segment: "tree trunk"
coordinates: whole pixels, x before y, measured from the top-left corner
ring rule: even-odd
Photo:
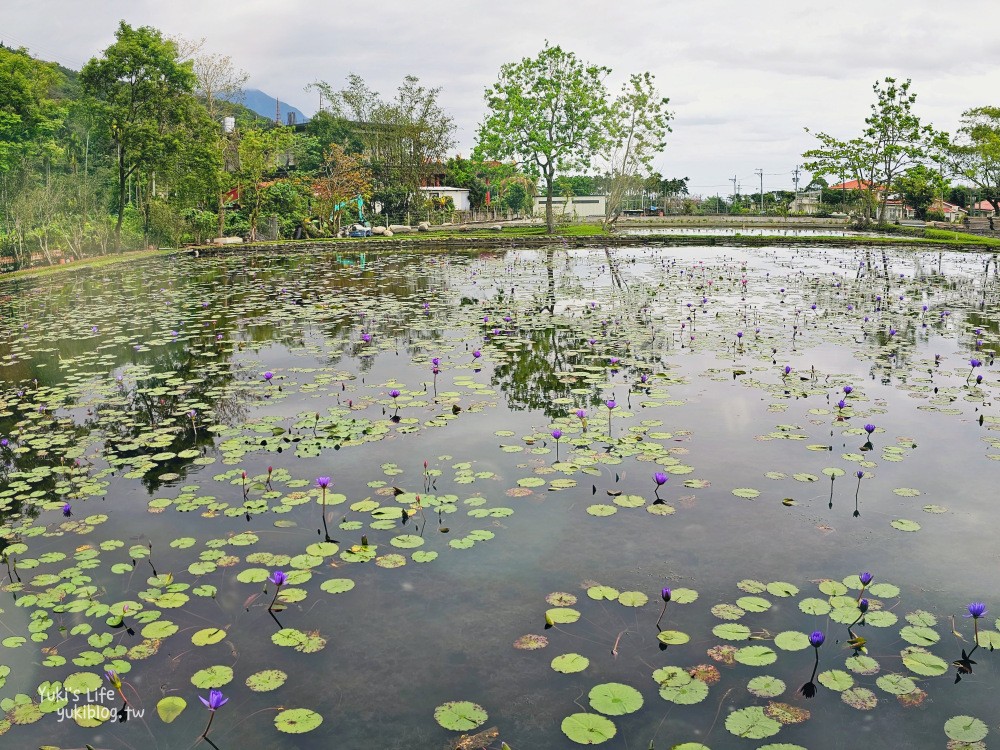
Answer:
[[[555,226],[552,203],[554,187],[554,169],[550,168],[546,168],[544,173],[546,184],[546,218],[547,232],[552,235],[555,231]]]
[[[125,196],[127,174],[125,168],[124,157],[124,153],[120,145],[118,151],[119,184],[118,187],[118,206],[117,219],[114,232],[114,249],[119,252],[121,248],[121,243],[120,239],[123,222],[126,194]]]
[[[224,236],[225,212],[225,195],[221,192],[219,193],[218,208],[218,236],[220,238]]]

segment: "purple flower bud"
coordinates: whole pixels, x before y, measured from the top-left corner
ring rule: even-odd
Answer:
[[[610,400],[606,401],[606,405],[609,410],[613,410],[617,406],[616,401],[612,399],[613,400]]]
[[[664,587],[661,591],[661,597],[664,602],[669,602],[671,598],[672,593],[670,588]]]
[[[561,430],[557,428],[558,429],[553,429],[551,433],[552,437],[557,441],[561,438],[563,434]]]
[[[275,570],[269,577],[268,580],[275,585],[279,587],[287,582],[287,575],[283,571],[279,570]]]
[[[864,426],[864,430],[870,435],[876,430],[876,426],[872,424],[867,424]]]
[[[977,619],[984,616],[987,612],[986,605],[981,602],[973,602],[968,605],[968,614],[964,615],[964,617],[970,617]]]
[[[394,399],[398,398],[400,395],[400,391],[397,389],[391,389],[389,393],[390,396]]]
[[[870,584],[874,577],[871,572],[865,571],[860,574],[859,578],[863,586],[867,586]]]
[[[843,387],[843,391],[845,395],[850,395],[853,391],[853,387],[849,385]]]
[[[656,472],[653,477],[657,487],[661,486],[668,481],[668,474],[661,472]]]
[[[225,697],[221,691],[213,688],[210,692],[208,700],[201,696],[198,697],[204,705],[211,711],[214,711],[227,703],[229,698]]]
[[[473,358],[477,359],[481,357],[481,351],[476,349],[473,353]]]
[[[583,409],[578,409],[576,412],[576,416],[581,420],[585,419],[586,415],[586,411]]]
[[[810,644],[815,648],[819,648],[823,644],[825,640],[825,634],[821,631],[817,630],[810,634],[809,639]]]
[[[267,371],[263,373],[263,377],[265,381],[270,381],[273,377],[273,373],[269,371]]]
[[[72,507],[70,503],[65,503],[62,507],[62,514],[66,517],[70,517],[72,514]]]
[[[866,613],[869,608],[869,601],[865,598],[861,598],[858,603],[858,607],[862,614]]]

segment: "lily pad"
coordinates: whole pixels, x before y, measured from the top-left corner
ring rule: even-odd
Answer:
[[[486,710],[480,705],[467,701],[451,701],[438,706],[434,712],[434,718],[443,728],[458,731],[467,731],[481,726],[489,718]]]
[[[641,708],[644,702],[641,693],[633,687],[620,683],[610,682],[595,686],[589,693],[590,706],[602,714],[615,716],[633,713]]]
[[[612,738],[616,735],[617,729],[614,723],[605,717],[598,714],[584,713],[577,713],[564,718],[561,724],[562,731],[572,741],[585,745],[594,745],[603,743]]]

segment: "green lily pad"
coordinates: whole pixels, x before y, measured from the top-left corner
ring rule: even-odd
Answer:
[[[438,706],[434,712],[434,717],[438,724],[447,729],[457,731],[469,731],[482,725],[489,718],[485,709],[477,704],[467,701],[451,701]]]
[[[590,663],[589,659],[579,654],[573,653],[567,653],[554,658],[551,663],[551,668],[555,671],[567,674],[580,672],[586,669]]]
[[[280,712],[274,717],[274,725],[280,732],[297,734],[311,731],[321,725],[323,721],[322,715],[309,709],[300,708],[296,709],[287,709]]]
[[[245,683],[253,692],[268,692],[277,689],[283,685],[287,679],[287,674],[281,670],[273,669],[255,672],[246,678]]]
[[[220,628],[207,628],[198,631],[192,635],[191,640],[194,645],[199,646],[211,645],[222,641],[227,635],[226,631]]]
[[[945,722],[944,727],[945,734],[951,739],[960,742],[977,742],[985,738],[988,733],[988,727],[982,720],[966,715],[958,715],[950,718]]]
[[[750,693],[758,697],[772,698],[777,696],[784,692],[786,688],[786,684],[781,680],[772,676],[763,675],[752,678],[747,684],[747,688]]]
[[[617,729],[614,723],[605,717],[598,714],[584,713],[577,713],[564,718],[561,724],[562,731],[571,740],[579,744],[590,745],[602,744],[616,735]]]
[[[774,663],[777,659],[777,655],[774,650],[768,647],[759,645],[748,646],[738,649],[734,656],[737,662],[750,666],[765,666]]]
[[[186,708],[188,704],[184,698],[177,696],[169,696],[161,699],[157,704],[156,710],[159,717],[163,722],[168,724],[173,722]]]
[[[222,687],[232,681],[234,675],[231,667],[223,665],[217,665],[196,671],[190,680],[195,687],[206,689]]]
[[[767,716],[762,707],[753,706],[748,708],[738,709],[732,712],[727,716],[725,724],[727,730],[736,736],[749,739],[763,739],[774,735],[780,730],[782,725],[777,721]]]
[[[620,683],[611,682],[598,685],[590,690],[589,699],[591,707],[602,714],[615,716],[633,713],[641,708],[644,702],[641,693],[633,687]]]

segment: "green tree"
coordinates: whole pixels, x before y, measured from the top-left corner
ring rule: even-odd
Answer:
[[[370,88],[360,76],[351,74],[346,88],[336,92],[328,83],[321,81],[311,84],[330,101],[330,115],[338,120],[345,136],[337,141],[349,152],[360,152],[363,163],[373,173],[373,200],[381,203],[386,214],[400,216],[409,211],[411,201],[418,198],[419,187],[423,184],[454,142],[454,121],[439,105],[440,88],[425,88],[416,76],[406,76],[393,99],[386,100]]]
[[[545,184],[547,228],[550,233],[555,232],[555,219],[552,209],[555,174],[574,169],[587,169],[592,157],[600,151],[607,138],[603,125],[607,108],[606,93],[603,80],[611,69],[587,64],[579,60],[574,53],[547,44],[538,56],[502,65],[497,82],[485,94],[488,111],[486,119],[479,127],[477,153],[502,160],[513,158],[540,174]]]
[[[104,51],[103,57],[91,59],[82,69],[80,77],[84,93],[88,98],[97,121],[107,134],[117,165],[117,218],[115,228],[116,247],[120,246],[121,229],[128,200],[127,181],[140,170],[153,171],[186,145],[184,136],[188,131],[181,126],[189,112],[188,102],[196,82],[191,63],[179,63],[176,45],[155,29],[148,27],[132,28],[122,20],[116,32],[116,41]]]
[[[846,175],[859,181],[865,200],[862,201],[865,219],[872,219],[871,207],[878,206],[877,223],[884,223],[886,201],[895,188],[895,182],[905,171],[926,159],[934,136],[933,129],[928,125],[924,125],[913,111],[916,94],[910,92],[911,80],[897,84],[896,78],[886,77],[883,82],[876,82],[873,87],[876,98],[861,135],[848,141],[843,141],[821,132],[815,134],[821,147],[804,152],[804,168],[817,175]]]
[[[938,171],[922,165],[918,165],[911,168],[898,178],[896,185],[897,190],[905,204],[913,208],[918,219],[926,220],[928,211],[934,201],[942,197],[947,188],[944,180]]]
[[[621,215],[626,194],[643,191],[644,185],[641,175],[649,170],[654,156],[662,150],[672,115],[665,109],[669,101],[658,93],[652,73],[632,74],[605,117],[605,128],[608,134],[606,150],[603,155],[607,165],[609,179],[604,224],[605,228],[614,224]]]
[[[966,110],[961,117],[961,125],[956,139],[948,143],[945,149],[946,162],[954,175],[967,180],[978,188],[982,198],[990,202],[996,212],[1000,213],[1000,107],[985,106]]]
[[[292,145],[293,136],[290,128],[278,127],[267,129],[251,127],[239,132],[238,157],[239,163],[236,172],[241,206],[246,214],[249,225],[249,241],[257,240],[258,224],[269,198],[267,178],[273,176],[277,169],[279,158],[287,154]]]

